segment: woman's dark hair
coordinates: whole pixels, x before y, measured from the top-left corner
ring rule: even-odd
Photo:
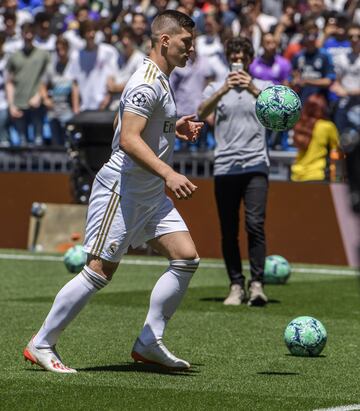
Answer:
[[[249,56],[252,60],[254,56],[254,49],[252,44],[250,40],[244,37],[240,36],[238,37],[232,38],[227,41],[225,47],[226,52],[226,56],[229,60],[230,55],[233,53],[237,53],[241,52],[245,55]]]
[[[300,118],[294,128],[294,144],[298,149],[302,150],[306,150],[310,143],[315,125],[318,119],[324,119],[328,118],[327,102],[324,96],[320,94],[312,94],[306,101],[303,107]]]

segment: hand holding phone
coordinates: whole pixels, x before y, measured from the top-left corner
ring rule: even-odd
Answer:
[[[237,63],[231,63],[231,66],[230,67],[232,72],[238,72],[239,70],[243,70],[244,66],[243,68],[243,63],[239,62]]]

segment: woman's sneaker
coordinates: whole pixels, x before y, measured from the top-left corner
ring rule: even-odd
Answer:
[[[243,303],[246,297],[245,291],[243,287],[241,285],[237,284],[232,284],[230,288],[230,291],[228,297],[224,300],[223,304],[226,305],[230,305],[237,306]]]
[[[251,306],[263,306],[267,304],[268,300],[268,299],[263,290],[263,287],[261,282],[257,281],[252,281],[250,285],[249,286],[249,298],[248,305]]]

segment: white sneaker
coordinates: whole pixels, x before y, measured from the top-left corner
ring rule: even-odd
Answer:
[[[268,300],[268,299],[263,290],[263,287],[261,282],[257,281],[252,281],[249,287],[249,292],[250,294],[248,304],[250,306],[263,306],[267,304]]]
[[[190,365],[187,361],[180,359],[176,357],[166,348],[161,339],[158,340],[148,345],[144,345],[138,337],[134,345],[132,350],[131,355],[135,362],[141,362],[149,364],[155,364],[163,366],[170,369],[174,369],[178,370],[185,369],[189,369]]]
[[[63,364],[61,359],[54,346],[50,348],[43,348],[39,349],[35,347],[33,343],[33,339],[31,339],[27,346],[24,350],[23,353],[25,361],[29,361],[33,364],[36,364],[46,370],[57,373],[76,373],[76,370],[68,367]]]
[[[228,296],[224,301],[223,304],[226,305],[230,305],[237,306],[244,302],[245,296],[245,291],[243,287],[241,285],[237,284],[232,284],[230,288],[230,292]]]

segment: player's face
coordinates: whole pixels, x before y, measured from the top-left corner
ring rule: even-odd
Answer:
[[[171,35],[168,36],[167,49],[167,59],[170,64],[175,67],[184,67],[190,55],[194,51],[193,40],[193,31],[189,31],[183,28],[182,28],[180,33]]]

